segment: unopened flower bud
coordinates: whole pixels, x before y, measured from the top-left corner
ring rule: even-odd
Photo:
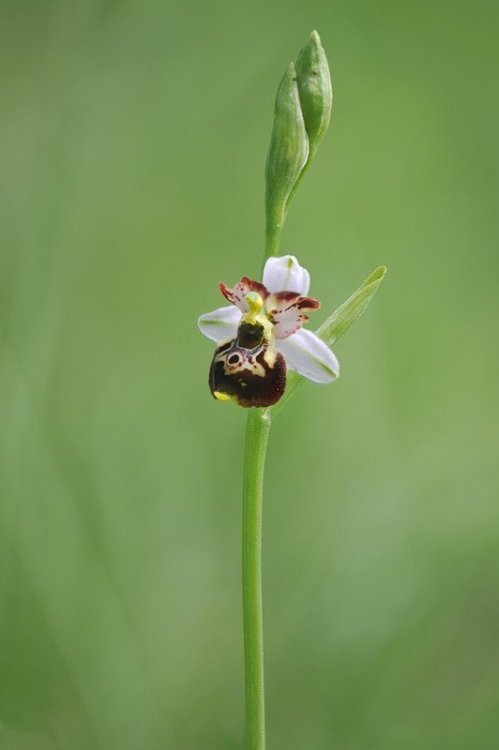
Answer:
[[[328,62],[317,31],[313,31],[310,35],[308,42],[299,53],[296,64],[296,72],[301,108],[310,144],[310,152],[309,159],[311,159],[328,127],[330,119],[332,106],[332,88]]]
[[[266,204],[267,226],[269,232],[279,232],[283,225],[286,206],[289,197],[308,158],[309,144],[301,108],[294,64],[291,63],[283,76],[276,95],[273,127],[266,165]]]

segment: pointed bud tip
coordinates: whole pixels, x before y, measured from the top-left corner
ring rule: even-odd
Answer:
[[[304,68],[320,64],[325,56],[325,54],[319,34],[315,29],[310,34],[305,45],[301,49],[297,58],[297,68]]]
[[[278,101],[280,96],[284,93],[290,93],[297,84],[297,76],[294,62],[290,62],[285,71],[281,79],[280,83],[278,87],[276,98],[276,104]]]

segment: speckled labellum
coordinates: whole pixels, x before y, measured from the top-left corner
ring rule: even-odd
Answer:
[[[210,367],[209,380],[210,390],[215,398],[223,400],[233,399],[242,407],[267,407],[277,402],[284,393],[286,382],[286,364],[283,356],[265,341],[264,326],[258,323],[243,322],[239,326],[236,338],[219,346],[216,350]]]

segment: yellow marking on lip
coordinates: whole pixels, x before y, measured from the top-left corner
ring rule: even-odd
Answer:
[[[269,366],[272,370],[276,362],[277,354],[276,350],[270,347],[268,348],[267,348],[264,354],[264,359],[268,366]]]
[[[214,391],[213,394],[216,399],[223,401],[228,401],[233,400],[231,396],[225,393],[218,391]]]

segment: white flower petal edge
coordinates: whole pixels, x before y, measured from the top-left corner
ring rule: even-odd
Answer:
[[[214,341],[218,343],[235,338],[237,334],[237,329],[242,315],[240,310],[235,305],[229,305],[217,309],[201,316],[198,320],[198,326],[202,334]]]
[[[317,383],[328,383],[339,377],[339,364],[337,358],[328,346],[314,333],[304,329],[300,329],[290,337],[276,342],[276,349],[283,354],[288,368],[295,370],[303,376]]]
[[[263,275],[263,283],[267,288],[269,292],[292,291],[304,295],[308,293],[310,282],[310,276],[307,270],[300,265],[295,257],[291,255],[268,258],[265,264]]]

